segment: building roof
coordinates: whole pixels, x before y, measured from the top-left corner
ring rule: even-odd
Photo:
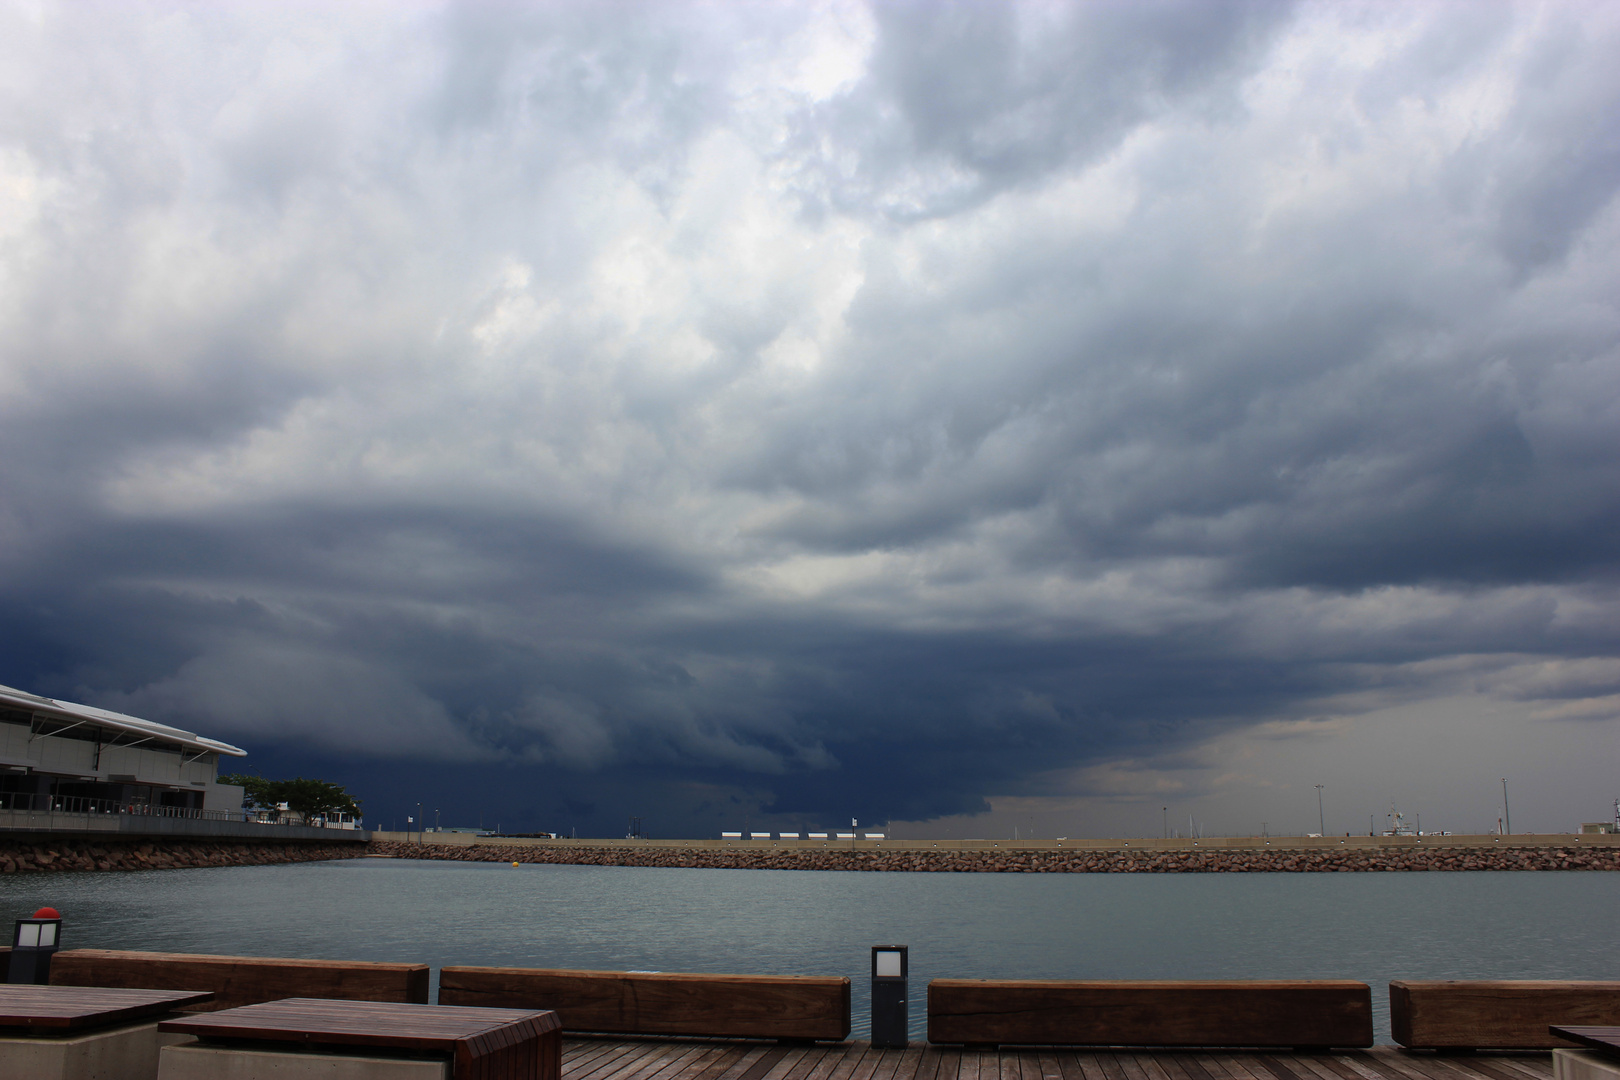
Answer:
[[[210,752],[233,756],[247,756],[245,750],[177,728],[95,707],[47,698],[0,684],[0,708],[11,707],[25,709],[33,713],[93,723],[101,727],[143,736],[202,752]]]

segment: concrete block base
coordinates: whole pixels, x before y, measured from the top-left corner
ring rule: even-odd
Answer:
[[[156,1080],[451,1080],[451,1063],[447,1060],[377,1056],[364,1053],[324,1052],[266,1049],[260,1043],[238,1047],[227,1045],[205,1045],[194,1040],[163,1047]]]
[[[0,1035],[0,1076],[47,1080],[151,1080],[157,1074],[161,1047],[186,1040],[189,1036],[158,1033],[156,1020],[148,1020],[59,1038]]]
[[[1620,1080],[1620,1061],[1594,1051],[1567,1049],[1554,1049],[1553,1054],[1554,1080]]]

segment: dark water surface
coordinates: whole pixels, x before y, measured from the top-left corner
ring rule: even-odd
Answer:
[[[65,946],[422,962],[436,968],[449,964],[851,976],[857,1036],[868,1028],[866,973],[871,944],[905,944],[911,947],[912,1031],[923,1034],[924,985],[933,977],[1040,978],[1351,978],[1372,984],[1379,1042],[1389,1042],[1386,983],[1393,978],[1620,978],[1620,939],[1611,922],[1620,900],[1620,874],[1597,872],[1493,872],[1103,875],[826,872],[635,868],[361,859],[296,865],[163,871],[10,875],[0,878],[0,897],[10,918],[50,903],[63,911]]]

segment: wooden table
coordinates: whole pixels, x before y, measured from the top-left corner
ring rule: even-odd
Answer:
[[[184,1006],[206,1002],[214,997],[212,992],[109,988],[43,985],[0,985],[0,1028],[24,1028],[35,1034],[61,1034],[112,1026],[167,1013]]]
[[[1548,1029],[1552,1034],[1589,1048],[1597,1050],[1611,1057],[1620,1057],[1620,1026],[1576,1026],[1552,1025]]]
[[[292,998],[163,1021],[159,1031],[189,1034],[210,1042],[242,1041],[287,1043],[302,1046],[373,1048],[449,1054],[455,1080],[560,1080],[561,1024],[555,1011],[443,1006],[312,998]]]

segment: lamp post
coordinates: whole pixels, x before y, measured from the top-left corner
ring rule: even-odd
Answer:
[[[1162,815],[1163,819],[1162,824],[1162,838],[1168,839],[1167,807],[1162,807]]]
[[[908,1044],[908,1013],[907,996],[908,974],[908,946],[874,946],[871,951],[871,1046],[878,1048],[905,1049]]]
[[[425,820],[422,815],[422,803],[418,802],[417,808],[418,844],[423,843],[423,833],[425,830]]]
[[[1322,796],[1323,784],[1316,784],[1315,786],[1318,792],[1319,800],[1319,834],[1325,838],[1325,814],[1323,808]]]
[[[1508,799],[1508,791],[1506,778],[1502,778],[1504,805],[1505,835],[1511,835],[1511,818]]]
[[[48,985],[52,957],[59,947],[61,916],[54,908],[42,907],[31,918],[16,920],[14,938],[6,982],[13,984]]]

